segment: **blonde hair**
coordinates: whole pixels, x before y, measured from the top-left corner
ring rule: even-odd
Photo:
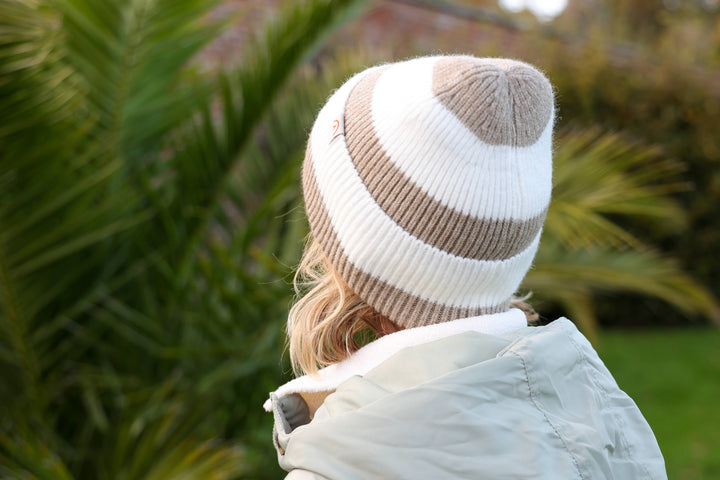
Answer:
[[[294,278],[294,287],[298,299],[290,310],[288,322],[289,350],[293,371],[298,375],[303,373],[314,374],[319,368],[341,361],[370,341],[386,334],[401,330],[398,326],[377,312],[360,298],[344,281],[330,263],[316,242],[311,239],[306,247]]]
[[[296,375],[307,374],[314,375],[320,368],[342,361],[366,344],[382,336],[403,329],[376,311],[356,294],[343,280],[314,240],[310,238],[304,252],[293,281],[297,300],[290,309],[287,328],[290,358],[293,370]],[[511,305],[524,311],[530,324],[537,322],[540,316],[525,301],[530,295],[520,298],[513,297]]]

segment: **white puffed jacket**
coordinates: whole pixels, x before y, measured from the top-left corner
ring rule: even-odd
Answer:
[[[366,480],[371,479],[623,479],[667,479],[664,461],[653,433],[635,403],[619,387],[590,344],[568,319],[559,319],[544,327],[524,327],[524,314],[517,309],[506,312],[406,330],[382,337],[354,354],[351,358],[322,372],[318,378],[301,377],[274,391],[265,407],[273,412],[275,422],[273,435],[281,467],[290,472],[288,479]]]

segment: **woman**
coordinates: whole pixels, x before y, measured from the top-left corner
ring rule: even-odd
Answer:
[[[265,406],[275,416],[274,439],[281,466],[290,472],[288,479],[516,479],[666,478],[663,459],[653,434],[633,401],[621,391],[588,342],[566,318],[542,327],[532,327],[515,294],[536,253],[551,194],[552,130],[555,116],[553,90],[545,76],[529,64],[507,59],[437,56],[378,66],[354,76],[332,95],[319,114],[311,133],[303,169],[303,190],[312,236],[295,279],[300,297],[290,312],[288,327],[291,360],[297,374],[306,373],[273,392]]]

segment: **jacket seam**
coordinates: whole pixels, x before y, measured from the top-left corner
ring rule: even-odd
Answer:
[[[571,335],[566,335],[570,343],[576,351],[582,363],[585,364],[591,374],[590,377],[596,389],[602,392],[604,399],[607,399],[608,391],[598,380],[598,371],[589,364],[587,357],[583,355],[582,348]],[[625,423],[623,418],[615,413],[613,413],[613,419],[617,422],[619,427],[617,430],[622,440],[625,449],[630,458],[636,458],[634,445],[629,442],[624,432]],[[646,464],[638,459],[637,464],[641,466],[646,478],[652,480],[652,476],[649,471]]]
[[[530,381],[529,374],[525,360],[521,355],[513,351],[509,351],[521,361],[525,375],[525,380],[528,386],[530,398],[534,406],[543,416],[554,432],[560,440],[564,448],[570,456],[577,471],[580,479],[584,480],[585,478],[580,469],[579,464],[576,458],[569,448],[565,440],[546,413],[539,405],[535,397],[532,385]]]

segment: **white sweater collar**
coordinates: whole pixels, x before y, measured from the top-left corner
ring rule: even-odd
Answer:
[[[279,397],[294,393],[328,392],[333,391],[342,383],[353,376],[365,374],[399,351],[405,348],[426,343],[446,337],[470,331],[493,335],[503,335],[527,326],[526,314],[518,309],[511,309],[506,312],[464,318],[442,323],[402,330],[382,337],[361,348],[343,361],[326,367],[313,376],[305,375],[292,380],[281,386],[273,393]],[[265,411],[271,411],[271,403],[268,399],[264,405]]]

